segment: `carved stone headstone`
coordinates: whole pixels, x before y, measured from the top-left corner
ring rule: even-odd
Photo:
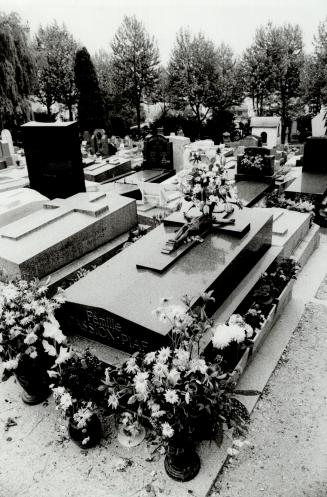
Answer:
[[[265,179],[270,182],[273,181],[274,173],[274,164],[275,156],[270,154],[270,149],[263,147],[245,147],[244,154],[239,154],[237,157],[237,169],[236,180],[257,179],[263,180]],[[258,157],[259,159],[256,163],[255,160]]]
[[[1,133],[1,141],[9,143],[8,144],[9,148],[9,152],[12,157],[15,153],[12,138],[10,131],[6,129],[3,129]]]
[[[9,130],[5,129],[3,129],[1,133],[0,148],[1,146],[0,159],[0,167],[1,169],[5,167],[13,166],[15,163],[15,153],[11,134]],[[2,162],[2,167],[1,165]]]
[[[144,157],[144,161],[143,166],[148,169],[159,169],[159,168],[171,170],[173,169],[173,150],[172,145],[167,138],[160,134],[156,134],[149,137],[145,139],[143,153]]]

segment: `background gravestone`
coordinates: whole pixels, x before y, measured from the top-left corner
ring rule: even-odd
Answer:
[[[274,164],[275,156],[270,154],[270,149],[263,147],[246,147],[243,154],[239,154],[237,157],[237,173],[235,177],[236,180],[258,180],[256,179],[263,180],[273,181],[274,173]],[[260,170],[255,167],[252,168],[245,164],[243,160],[247,156],[251,158],[259,156],[263,157],[263,166],[261,170]]]
[[[85,185],[81,153],[79,139],[78,127],[76,122],[62,122],[48,123],[30,122],[22,126],[24,147],[31,188],[36,190],[51,199],[56,198],[66,198],[81,192],[85,192]]]
[[[310,172],[323,172],[327,174],[327,136],[322,137],[312,137],[308,138],[306,142],[304,147],[303,162],[303,171]]]
[[[161,134],[156,134],[145,139],[143,152],[144,158],[143,167],[147,169],[156,169],[161,168],[171,170],[173,170],[173,152],[172,143]]]

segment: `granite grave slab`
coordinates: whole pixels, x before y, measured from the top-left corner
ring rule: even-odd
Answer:
[[[99,163],[95,163],[84,168],[84,176],[86,180],[90,181],[99,182],[103,182],[125,174],[131,172],[131,161],[120,158],[113,159],[108,159]]]
[[[40,209],[48,199],[44,196],[34,190],[27,188],[20,188],[12,190],[1,193],[0,200],[0,227],[4,226],[30,214]]]
[[[136,201],[118,195],[96,192],[78,194],[67,199],[57,199],[44,203],[43,208],[19,220],[0,228],[0,267],[6,271],[10,277],[20,276],[24,278],[43,277],[55,271],[134,227],[137,223]]]
[[[154,349],[167,342],[170,326],[158,320],[152,311],[158,307],[162,297],[171,297],[173,303],[180,304],[180,298],[186,293],[197,297],[206,291],[212,290],[216,300],[209,310],[211,315],[253,266],[271,246],[273,215],[262,208],[255,212],[247,208],[248,220],[251,226],[248,233],[241,239],[224,234],[209,233],[202,243],[195,245],[164,272],[160,273],[136,267],[140,256],[158,254],[167,240],[167,231],[163,224],[158,227],[109,261],[90,273],[66,290],[66,302],[58,316],[64,331],[69,334],[79,334],[107,344],[115,348],[131,352]]]

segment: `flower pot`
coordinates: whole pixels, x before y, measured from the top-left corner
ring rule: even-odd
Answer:
[[[124,426],[120,425],[118,429],[118,433],[117,438],[120,444],[123,446],[128,448],[137,446],[138,445],[144,440],[146,432],[144,427],[140,424],[138,433],[132,434],[127,432],[124,428]]]
[[[32,360],[28,361],[20,362],[15,372],[16,379],[23,389],[22,395],[21,395],[23,402],[29,405],[35,405],[44,402],[50,394],[49,383],[49,377],[46,369],[43,368],[37,363]]]
[[[97,414],[93,412],[93,414],[87,422],[85,427],[81,428],[77,427],[77,426],[72,417],[69,419],[68,428],[69,433],[71,438],[82,448],[88,448],[93,447],[98,444],[101,438],[102,434],[102,427],[101,422]]]
[[[164,462],[164,466],[168,476],[177,481],[184,482],[191,480],[197,475],[200,469],[200,459],[195,450],[193,442],[190,438],[181,436],[175,436],[170,441]]]

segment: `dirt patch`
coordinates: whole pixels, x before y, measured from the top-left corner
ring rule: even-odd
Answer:
[[[223,471],[217,480],[210,497],[258,497],[264,495],[268,497],[326,497],[327,493],[327,418],[326,413],[327,395],[326,368],[327,346],[327,306],[309,303],[288,346],[268,383],[264,393],[253,413],[250,426],[249,436],[250,446],[242,450],[236,458],[230,458]]]

